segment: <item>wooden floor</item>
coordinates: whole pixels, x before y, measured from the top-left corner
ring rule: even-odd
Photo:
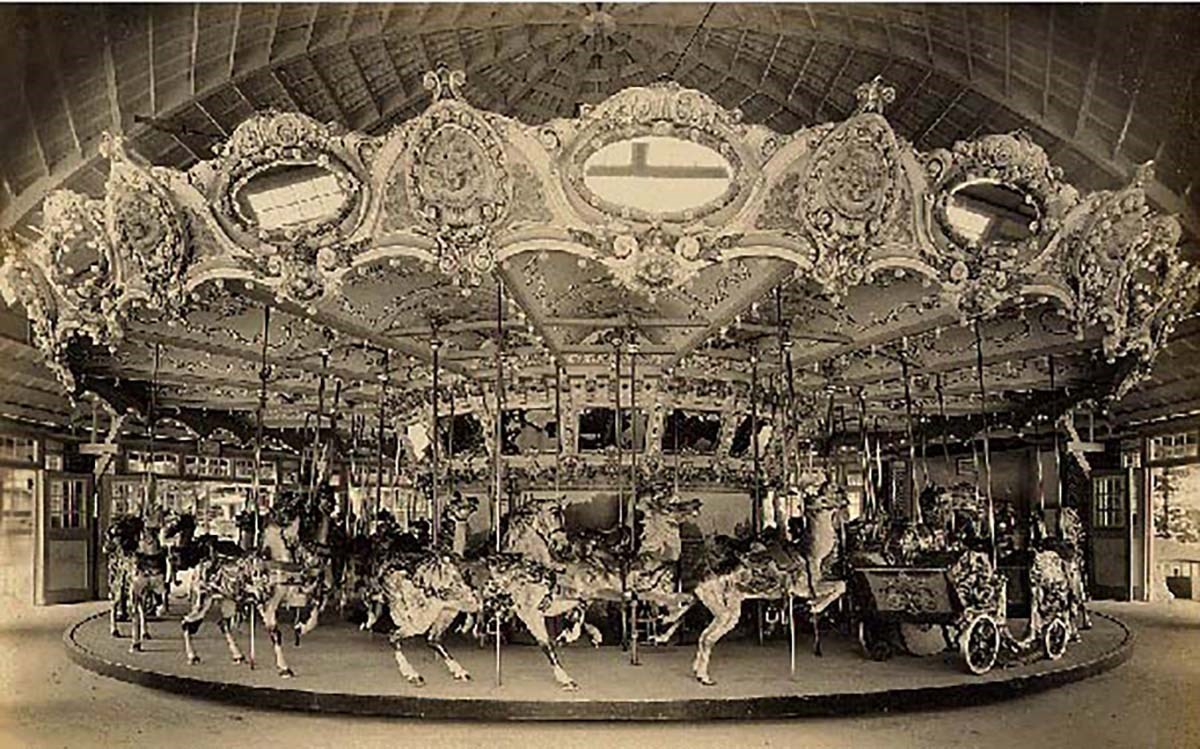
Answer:
[[[954,653],[923,657],[897,656],[883,663],[866,660],[852,640],[832,632],[824,637],[824,657],[814,657],[801,637],[795,677],[790,677],[786,641],[719,643],[710,670],[718,685],[704,688],[691,677],[692,646],[642,647],[640,667],[629,665],[628,654],[613,645],[594,649],[580,644],[561,649],[564,666],[580,685],[579,692],[566,692],[557,687],[545,658],[536,647],[509,644],[502,649],[503,685],[495,683],[494,649],[452,637],[447,646],[475,678],[457,683],[420,639],[405,644],[408,658],[427,680],[424,687],[411,686],[398,674],[386,636],[361,632],[343,622],[329,621],[310,634],[299,649],[286,642],[285,654],[297,677],[285,680],[277,675],[265,633],[257,627],[258,669],[232,663],[215,624],[207,621],[195,641],[203,663],[187,664],[176,616],[150,625],[154,637],[140,654],[128,653],[129,639],[109,636],[107,616],[90,617],[68,629],[64,639],[72,659],[91,670],[123,680],[195,696],[263,706],[367,714],[494,719],[662,719],[778,717],[856,713],[978,704],[1052,687],[1098,673],[1123,661],[1132,645],[1126,629],[1117,621],[1097,615],[1096,625],[1057,662],[1040,660],[1027,665],[999,667],[983,677],[967,674]],[[245,625],[237,635],[243,650],[249,649]]]

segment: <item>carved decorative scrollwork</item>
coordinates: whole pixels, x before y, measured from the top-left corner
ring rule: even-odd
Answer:
[[[1181,314],[1200,286],[1200,273],[1180,257],[1178,247],[1181,229],[1176,218],[1150,214],[1143,186],[1154,174],[1148,164],[1138,169],[1130,185],[1121,190],[1090,195],[1068,219],[1058,250],[1065,280],[1073,296],[1072,316],[1081,333],[1089,325],[1103,326],[1102,351],[1110,362],[1125,356],[1136,356],[1139,365],[1133,376],[1121,385],[1123,390],[1132,386],[1148,369],[1158,351],[1166,343]]]
[[[573,230],[572,235],[577,242],[601,250],[605,255],[599,260],[625,288],[643,296],[653,304],[660,292],[681,287],[706,268],[718,262],[721,251],[736,243],[740,235],[679,234],[671,232],[658,225],[652,225],[648,230],[638,233],[631,232],[598,234]]]
[[[496,252],[492,238],[493,232],[505,217],[512,200],[513,188],[502,141],[485,118],[459,98],[459,87],[465,79],[461,71],[450,71],[442,65],[436,72],[425,75],[425,86],[434,93],[435,102],[412,130],[406,159],[405,186],[409,204],[422,224],[421,229],[436,241],[438,269],[461,286],[476,286],[496,265]]]
[[[894,97],[894,92],[877,80],[859,88],[859,112],[832,131],[816,145],[801,179],[796,217],[817,248],[818,256],[815,273],[819,281],[839,292],[862,281],[868,254],[876,242],[897,218],[904,195],[909,189],[900,161],[900,147],[894,132],[879,112],[885,102]]]

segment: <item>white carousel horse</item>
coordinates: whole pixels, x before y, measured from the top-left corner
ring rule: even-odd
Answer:
[[[773,549],[760,548],[739,556],[731,570],[716,572],[697,585],[694,594],[714,617],[700,636],[693,671],[698,681],[705,685],[716,684],[709,674],[709,665],[713,648],[722,637],[736,627],[740,619],[743,600],[792,598],[807,600],[814,628],[814,652],[820,656],[818,616],[846,592],[845,581],[825,577],[821,566],[837,546],[838,526],[843,520],[845,497],[831,482],[825,482],[817,496],[808,498],[802,511],[807,523],[807,551],[802,551],[791,544],[778,545]]]

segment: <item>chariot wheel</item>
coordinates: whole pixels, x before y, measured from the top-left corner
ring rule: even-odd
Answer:
[[[1056,617],[1049,622],[1044,630],[1042,639],[1045,656],[1051,660],[1057,660],[1063,656],[1067,648],[1070,636],[1068,626],[1062,617]]]
[[[859,644],[865,657],[875,661],[886,661],[892,657],[892,647],[885,638],[880,636],[878,631],[864,620],[859,620],[857,630],[857,635]]]
[[[967,668],[973,673],[978,675],[986,673],[994,666],[1000,648],[1000,631],[998,625],[990,614],[980,614],[969,622],[960,638],[960,651]]]

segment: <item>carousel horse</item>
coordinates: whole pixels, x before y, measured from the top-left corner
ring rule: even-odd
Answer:
[[[509,523],[506,550],[557,570],[559,585],[567,598],[577,602],[569,612],[569,625],[557,638],[562,642],[574,642],[585,629],[594,645],[600,645],[600,631],[584,621],[587,605],[597,601],[623,602],[628,594],[634,602],[644,601],[667,613],[658,620],[667,629],[650,640],[655,644],[665,643],[679,626],[685,613],[693,606],[695,599],[691,594],[676,591],[677,564],[682,552],[680,526],[686,520],[699,514],[700,500],[681,500],[664,491],[653,491],[644,496],[637,547],[633,553],[625,552],[625,528],[607,532],[566,533],[563,506],[556,502],[532,502],[515,512]]]
[[[106,532],[105,550],[108,554],[108,579],[113,606],[110,613],[110,632],[115,637],[120,636],[117,621],[117,610],[121,602],[128,613],[132,626],[130,652],[141,652],[143,639],[151,639],[146,624],[146,613],[151,595],[156,595],[159,601],[156,614],[160,616],[166,614],[167,592],[165,580],[166,566],[165,553],[159,543],[157,531],[139,515],[125,515],[115,519]]]
[[[1078,630],[1086,630],[1092,627],[1091,618],[1086,606],[1088,599],[1084,570],[1084,528],[1076,510],[1070,507],[1064,507],[1060,510],[1059,521],[1059,536],[1048,544],[1063,560],[1069,590],[1068,609],[1068,622],[1072,637],[1078,637]]]
[[[295,625],[297,637],[315,627],[317,615],[323,602],[324,572],[316,554],[304,555],[300,541],[304,500],[296,493],[285,493],[280,495],[264,523],[259,549],[253,551],[212,548],[214,554],[200,564],[194,577],[192,609],[184,617],[181,624],[186,654],[190,663],[199,663],[200,659],[193,646],[192,636],[196,634],[213,604],[219,602],[220,619],[218,623],[234,663],[246,661],[232,634],[233,622],[239,608],[247,606],[259,613],[272,643],[278,674],[285,679],[295,675],[286,662],[278,619],[279,609],[285,605],[310,608],[309,617]]]
[[[709,674],[709,665],[713,648],[720,639],[738,625],[744,600],[793,597],[807,600],[814,631],[814,653],[820,655],[818,616],[846,592],[846,582],[825,576],[823,566],[837,546],[838,526],[842,521],[846,504],[845,494],[828,479],[816,492],[810,492],[803,505],[806,533],[797,543],[780,537],[754,544],[748,552],[735,554],[733,559],[721,560],[695,589],[694,595],[712,614],[713,619],[700,636],[692,671],[702,685],[715,685]]]
[[[424,679],[408,660],[403,651],[402,642],[405,638],[425,634],[428,646],[436,652],[455,680],[470,680],[470,674],[455,660],[442,643],[442,638],[461,612],[474,613],[481,609],[479,596],[465,578],[460,560],[441,543],[441,548],[415,548],[416,537],[396,532],[398,528],[386,514],[382,523],[378,523],[364,554],[354,555],[347,566],[366,568],[349,572],[345,585],[355,586],[367,604],[369,614],[364,629],[372,627],[385,606],[393,626],[389,639],[399,671],[406,680],[415,686],[424,685]],[[460,520],[465,521],[474,507],[468,502],[450,501],[443,510],[443,523],[451,526]]]

